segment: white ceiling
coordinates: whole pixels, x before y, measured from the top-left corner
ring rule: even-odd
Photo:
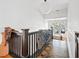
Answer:
[[[61,13],[61,14],[58,14],[59,16],[56,16],[56,17],[59,17],[59,16],[63,17],[62,16],[64,16],[67,15],[68,0],[47,0],[47,2],[44,2],[44,0],[32,0],[35,9],[37,9],[37,11],[39,11],[44,16],[44,18],[46,17],[47,18],[48,17],[48,18],[51,18],[51,16],[53,16],[56,13],[58,12],[58,13]],[[63,13],[63,11],[65,12]],[[54,18],[55,18],[55,15]],[[65,9],[66,9],[66,10]],[[57,14],[56,14],[57,15]],[[47,15],[48,15],[48,16]]]
[[[68,0],[47,0],[47,2],[44,2],[44,0],[33,0],[32,3],[33,1],[36,8],[40,8],[44,6],[45,5],[47,5],[47,7],[53,10],[59,9],[66,8],[68,3]]]
[[[57,10],[53,11],[53,9],[50,13],[46,14],[42,14],[43,18],[46,19],[51,19],[54,18],[52,19],[59,18],[67,17],[67,12],[68,14],[67,9],[68,8],[63,8],[65,9]]]

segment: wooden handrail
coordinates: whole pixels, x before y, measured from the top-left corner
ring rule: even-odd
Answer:
[[[19,32],[20,32],[14,29],[12,29],[12,28],[8,27],[5,28],[6,30],[5,30],[7,34],[7,39],[9,44],[9,52],[11,52],[11,54],[13,53],[14,54],[20,57],[36,57],[37,56],[37,52],[39,49],[42,49],[43,45],[49,41],[49,38],[47,38],[47,40],[46,40],[47,42],[43,42],[44,39],[46,39],[44,38],[44,39],[43,38],[41,38],[43,34],[42,33],[46,34],[44,32],[42,32],[42,30],[41,31],[40,30],[35,32],[31,32],[29,33],[29,29],[22,29],[22,33]],[[42,43],[43,42],[43,44],[41,46],[40,43]],[[44,30],[47,31],[47,30]],[[51,38],[50,39],[51,39]],[[40,45],[40,46],[39,46]]]

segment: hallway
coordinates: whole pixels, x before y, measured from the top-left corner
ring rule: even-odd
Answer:
[[[69,57],[68,54],[67,45],[65,40],[57,40],[55,39],[51,41],[46,50],[46,48],[45,48],[38,57],[39,58],[68,58]],[[43,55],[43,56],[42,57],[42,55]]]
[[[65,40],[55,40],[55,39],[49,43],[51,43],[51,46],[52,48],[49,54],[49,58],[68,58],[68,54],[67,45]]]

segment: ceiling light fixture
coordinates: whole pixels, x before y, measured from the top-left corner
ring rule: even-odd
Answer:
[[[44,0],[45,3],[47,0]]]
[[[44,14],[44,15],[49,13],[50,11],[50,5],[48,1],[47,0],[43,0],[42,4],[41,2],[38,8],[38,11],[41,13],[39,14]]]

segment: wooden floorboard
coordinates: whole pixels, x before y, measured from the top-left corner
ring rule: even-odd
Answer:
[[[67,45],[65,40],[52,40],[49,45],[51,46],[49,47],[50,49],[48,49],[47,51],[45,50],[43,52],[41,52],[41,54],[38,56],[38,58],[68,58],[69,56],[68,55]],[[41,55],[42,53],[44,56]],[[46,52],[48,52],[46,53]],[[48,54],[47,54],[48,53]],[[46,55],[46,56],[45,56]]]
[[[52,50],[50,52],[49,58],[68,58],[69,56],[68,55],[68,51],[67,47],[66,40],[62,41],[63,40],[53,40],[51,43]]]

